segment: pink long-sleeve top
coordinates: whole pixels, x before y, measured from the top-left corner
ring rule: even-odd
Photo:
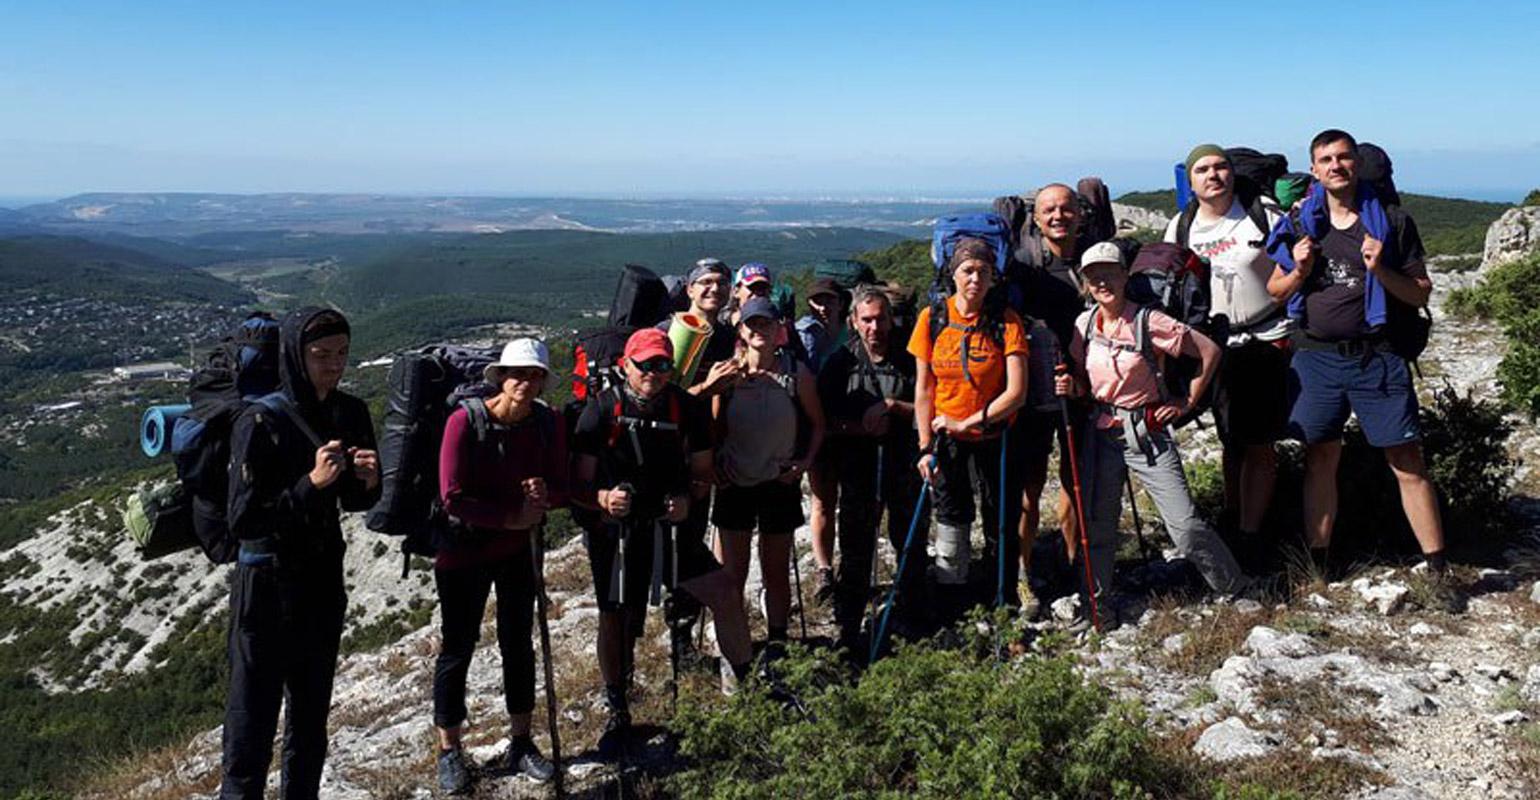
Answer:
[[[510,427],[491,423],[484,440],[478,442],[465,408],[456,409],[447,420],[440,453],[439,470],[440,495],[446,511],[473,529],[474,533],[440,547],[434,565],[440,569],[451,569],[500,559],[529,547],[529,530],[505,530],[505,520],[523,507],[522,481],[537,476],[545,479],[552,508],[567,505],[569,494],[569,466],[565,432],[558,413],[540,404],[530,416]]]

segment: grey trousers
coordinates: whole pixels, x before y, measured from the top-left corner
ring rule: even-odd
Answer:
[[[1198,516],[1190,495],[1177,448],[1168,430],[1155,431],[1148,436],[1154,451],[1154,458],[1128,447],[1120,429],[1095,431],[1085,442],[1081,463],[1090,563],[1098,597],[1105,596],[1112,582],[1124,480],[1130,469],[1152,498],[1171,538],[1181,555],[1195,566],[1211,588],[1217,592],[1234,593],[1250,582],[1216,531]]]

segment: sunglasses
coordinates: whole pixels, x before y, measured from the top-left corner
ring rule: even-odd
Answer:
[[[660,356],[641,361],[634,359],[630,360],[637,370],[643,373],[666,373],[672,371],[674,367],[672,360],[666,357]]]
[[[505,368],[499,371],[503,380],[512,379],[521,382],[528,383],[543,378],[546,374],[544,370],[532,367],[516,367],[514,368]]]

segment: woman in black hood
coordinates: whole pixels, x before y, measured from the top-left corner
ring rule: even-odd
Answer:
[[[370,507],[379,496],[378,460],[372,423],[365,403],[337,388],[347,363],[350,329],[344,316],[333,310],[307,306],[284,317],[280,331],[281,391],[250,404],[237,419],[232,432],[228,524],[242,545],[232,583],[228,648],[231,674],[224,729],[222,798],[259,798],[263,795],[281,703],[288,696],[283,743],[281,797],[316,798],[327,745],[326,725],[346,604],[342,560],[344,549],[338,510],[361,511]]]

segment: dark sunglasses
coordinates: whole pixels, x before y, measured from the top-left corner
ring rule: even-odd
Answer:
[[[643,361],[632,359],[632,363],[640,372],[647,373],[664,373],[672,371],[674,366],[672,360],[666,357],[659,356]]]

